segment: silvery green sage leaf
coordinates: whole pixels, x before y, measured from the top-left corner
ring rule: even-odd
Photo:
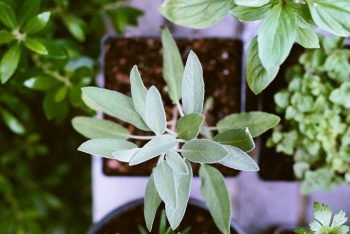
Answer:
[[[174,173],[179,174],[188,174],[188,171],[186,163],[184,159],[176,152],[172,150],[171,150],[167,152],[166,157],[166,161],[171,168],[173,169]]]
[[[163,76],[168,86],[169,90],[169,95],[173,103],[177,103],[181,99],[182,95],[182,83],[184,68],[183,62],[178,48],[175,41],[170,32],[168,28],[164,28],[162,31],[162,36],[163,58]]]
[[[165,0],[159,9],[163,16],[169,20],[179,25],[198,29],[210,27],[217,23],[227,15],[229,11],[233,8],[234,4],[233,0],[190,0],[192,1],[184,0]]]
[[[112,157],[113,152],[123,150],[127,150],[135,148],[138,146],[133,143],[124,140],[112,139],[93,139],[85,142],[79,146],[78,150],[86,153],[102,157],[114,159],[113,155]]]
[[[170,167],[165,161],[161,161],[153,171],[154,175],[154,182],[159,195],[165,204],[167,206],[170,208],[175,209],[177,204],[175,181],[172,169]]]
[[[143,83],[142,79],[138,70],[138,67],[135,65],[132,69],[130,73],[131,93],[132,99],[135,109],[139,114],[142,118],[145,118],[146,104],[146,100],[147,90]]]
[[[255,161],[247,154],[243,151],[238,148],[231,146],[228,146],[228,145],[224,147],[229,151],[229,154],[221,161],[219,163],[226,166],[237,170],[248,171],[257,171],[260,169],[259,168]]]
[[[197,113],[201,113],[203,109],[204,97],[204,91],[205,93],[204,87],[203,72],[201,64],[196,54],[192,50],[189,54],[185,67],[183,80],[182,87],[182,103],[185,114]]]
[[[200,131],[202,125],[204,121],[204,116],[200,114],[196,113],[192,113],[184,116],[180,118],[178,122],[176,127],[176,131],[178,134],[178,138],[186,140],[190,140],[197,137]]]
[[[270,2],[272,0],[234,0],[234,1],[237,5],[251,7],[260,7]]]
[[[163,103],[159,92],[154,85],[148,91],[146,97],[146,106],[145,121],[148,126],[156,135],[160,135],[164,133],[166,128],[166,117]]]
[[[296,42],[305,48],[320,48],[320,45],[318,37],[316,33],[310,29],[306,28],[299,28],[298,27],[297,32]]]
[[[251,135],[248,128],[240,128],[236,129],[232,129],[227,131],[224,131],[220,133],[213,138],[213,140],[221,144],[226,145],[230,145],[239,148],[245,152],[249,152],[254,149],[255,145],[255,144]]]
[[[115,159],[124,162],[129,163],[131,160],[139,150],[139,148],[132,148],[134,149],[123,150],[119,150],[112,153],[113,159]]]
[[[225,147],[218,143],[214,141],[203,139],[197,139],[186,142],[185,144],[184,144],[181,150],[182,155],[190,161],[198,163],[215,163],[225,158],[229,153],[225,148]]]
[[[86,87],[82,88],[83,98],[84,102],[91,108],[97,111],[101,111],[133,125],[139,129],[148,131],[149,129],[135,109],[131,98],[121,93],[105,89],[94,87]]]
[[[223,119],[218,122],[217,126],[220,132],[226,131],[230,129],[241,128],[249,127],[248,128],[252,137],[256,137],[262,134],[268,130],[276,126],[280,122],[280,118],[276,115],[263,112],[249,112],[245,113],[241,113],[233,114],[227,116]]]
[[[277,4],[273,6],[271,10],[267,13],[262,25],[259,30],[258,37],[258,41],[259,57],[261,62],[266,69],[271,69],[275,68],[283,63],[289,54],[291,50],[296,38],[297,28],[297,17],[296,13],[291,4],[286,4],[282,1]]]
[[[155,216],[158,208],[161,203],[161,199],[157,191],[154,181],[154,174],[152,173],[147,184],[145,193],[144,202],[144,215],[147,228],[149,232],[151,232]]]
[[[175,209],[168,206],[166,206],[166,212],[171,228],[174,230],[178,227],[184,216],[189,198],[192,179],[193,178],[193,174],[191,164],[187,161],[186,160],[186,165],[188,173],[180,175],[174,174],[176,192],[177,200],[177,204]]]
[[[84,136],[91,139],[96,138],[122,139],[126,140],[128,137],[128,130],[120,125],[108,120],[96,119],[97,118],[87,117],[75,117],[72,121],[72,125],[75,130]]]
[[[255,93],[253,94],[258,94],[264,90],[274,79],[276,76],[279,70],[279,66],[270,69],[266,69],[261,63],[258,53],[258,44],[257,37],[253,37],[255,38],[251,41],[247,51],[246,68],[246,77],[249,88]]]
[[[150,141],[141,148],[135,155],[132,159],[129,164],[130,166],[139,164],[146,161],[151,159],[161,154],[165,153],[175,147],[178,143],[177,139],[174,136],[170,135],[159,135],[161,136],[157,136]]]
[[[224,178],[220,172],[215,168],[209,165],[203,164],[200,168],[199,173],[201,180],[201,193],[207,205],[213,219],[219,230],[225,234],[230,234],[231,210],[231,203],[228,191],[224,181]]]

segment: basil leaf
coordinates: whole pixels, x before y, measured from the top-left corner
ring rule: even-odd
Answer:
[[[252,137],[256,137],[262,134],[268,130],[276,126],[280,122],[280,118],[275,115],[263,112],[249,112],[245,113],[232,114],[227,116],[223,119],[218,122],[217,126],[220,132],[222,132],[231,129],[248,127]]]
[[[252,137],[249,132],[248,128],[241,128],[237,129],[234,129],[222,132],[217,135],[212,139],[220,144],[234,146],[238,148],[239,148],[245,152],[249,152],[254,149],[255,145]]]
[[[176,146],[178,143],[175,137],[171,135],[161,135],[154,138],[146,144],[139,150],[130,162],[129,164],[130,166],[142,163],[143,162],[151,159],[161,154],[165,153]]]
[[[320,45],[318,37],[316,33],[309,29],[305,28],[299,28],[298,27],[297,32],[296,42],[305,48],[320,48]]]
[[[27,79],[24,83],[24,86],[31,89],[41,91],[47,91],[51,89],[60,84],[60,82],[53,78],[49,76],[39,76],[41,75]]]
[[[182,95],[182,82],[184,70],[184,67],[181,55],[175,41],[170,32],[168,28],[164,28],[162,32],[162,36],[163,58],[163,76],[168,86],[169,90],[169,95],[173,103],[177,103],[181,99]]]
[[[3,84],[7,82],[15,72],[17,68],[21,55],[21,48],[19,44],[15,43],[16,44],[12,44],[10,48],[6,51],[1,60],[0,65],[0,77]]]
[[[282,1],[274,6],[267,14],[259,31],[258,36],[258,41],[259,57],[261,62],[265,68],[270,69],[275,68],[283,63],[289,54],[291,50],[296,37],[297,21],[296,13],[294,9],[288,4],[284,4]]]
[[[133,103],[131,98],[123,94],[113,91],[105,89],[93,87],[86,87],[82,89],[83,95],[83,99],[88,106],[93,109],[97,111],[101,111],[107,114],[115,117],[129,123],[142,130],[149,130],[149,129],[134,108]]]
[[[33,34],[42,31],[47,25],[50,19],[51,13],[49,12],[44,12],[39,14],[30,20],[29,19],[28,23],[24,26],[23,31],[28,34]]]
[[[123,150],[119,150],[112,153],[113,159],[120,160],[118,161],[129,163],[135,155],[139,150],[139,148],[132,148],[134,149]]]
[[[148,126],[156,135],[160,135],[164,133],[166,129],[166,117],[164,108],[160,93],[159,92],[154,85],[148,90],[146,98],[146,106],[145,121]]]
[[[0,33],[0,45],[5,44],[7,44],[13,41],[14,39],[15,41],[15,38],[13,34],[7,31],[3,30],[1,30]]]
[[[201,64],[196,54],[192,50],[189,54],[185,67],[182,86],[182,103],[185,114],[196,113],[201,113],[203,109],[204,97],[204,87],[203,72]]]
[[[312,1],[308,0],[307,3],[309,7],[312,17],[317,26],[327,31],[339,36],[346,37],[350,36],[350,24],[349,26],[350,18],[350,2],[345,0],[314,0]]]
[[[176,131],[178,134],[178,138],[186,140],[190,140],[197,137],[200,131],[202,125],[204,121],[204,116],[200,114],[196,113],[191,113],[193,114],[186,115],[180,118],[178,122],[176,127]]]
[[[177,152],[171,150],[167,152],[166,157],[166,161],[168,164],[176,174],[188,174],[188,171],[187,166],[184,160]]]
[[[232,15],[241,21],[245,22],[248,21],[254,21],[258,20],[263,19],[268,11],[270,10],[271,6],[272,5],[268,4],[261,7],[256,7],[238,6],[234,7],[230,12]]]
[[[225,183],[224,178],[220,172],[215,168],[211,166],[203,164],[200,168],[199,173],[201,180],[201,193],[207,205],[213,219],[215,223],[219,230],[225,234],[230,234],[231,210],[231,203],[229,193],[226,187]]]
[[[147,184],[145,193],[144,202],[144,215],[147,228],[149,232],[151,232],[156,213],[158,208],[161,203],[161,199],[159,195],[158,194],[154,181],[154,173],[152,173]]]
[[[153,171],[154,175],[154,182],[158,193],[161,198],[167,207],[167,206],[174,209],[176,208],[177,202],[176,192],[175,181],[172,169],[169,166],[165,161],[161,161]]]
[[[137,148],[137,145],[134,144],[125,140],[113,139],[93,139],[85,142],[79,146],[78,150],[89,154],[98,156],[108,158],[114,159],[113,155],[112,157],[113,152],[121,150],[126,150],[130,149]]]
[[[0,22],[4,24],[3,25],[10,29],[14,29],[17,25],[16,16],[13,10],[10,6],[3,2],[0,2]]]
[[[135,109],[140,115],[143,119],[145,116],[146,104],[146,100],[147,90],[143,83],[137,66],[135,65],[132,69],[130,73],[131,93],[132,99]]]
[[[34,52],[38,54],[45,55],[49,54],[48,53],[47,49],[46,49],[45,45],[44,45],[39,41],[31,38],[27,38],[24,42],[25,47]]]
[[[247,82],[250,88],[255,94],[259,94],[261,92],[273,81],[277,74],[279,70],[279,66],[276,67],[271,69],[266,69],[261,63],[258,53],[258,44],[257,37],[255,37],[250,43],[250,44],[247,51],[246,68],[246,76]]]
[[[237,170],[248,171],[257,171],[260,169],[259,168],[255,161],[247,154],[243,151],[238,148],[230,146],[225,146],[225,147],[229,152],[229,154],[221,161],[219,163],[226,166]]]
[[[122,139],[126,140],[128,137],[128,130],[120,125],[108,120],[104,120],[88,117],[75,117],[72,121],[72,125],[75,130],[84,136],[88,138],[103,138],[118,139]]]
[[[198,163],[215,163],[222,160],[223,159],[228,155],[228,151],[225,148],[225,147],[218,143],[210,140],[202,139],[197,139],[186,142],[185,144],[184,144],[181,150],[182,155],[190,161]]]
[[[234,1],[237,5],[251,7],[260,7],[270,2],[270,0],[234,0]]]
[[[159,9],[163,16],[169,20],[179,25],[198,29],[210,27],[217,23],[227,15],[229,11],[233,8],[234,4],[233,0],[190,0],[192,1],[184,0],[165,0]]]

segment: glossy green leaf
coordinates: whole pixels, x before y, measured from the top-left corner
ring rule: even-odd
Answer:
[[[237,5],[251,7],[260,7],[270,2],[272,0],[234,0],[234,1]]]
[[[46,117],[50,120],[54,118],[61,121],[65,118],[68,113],[69,107],[67,101],[60,102],[56,102],[55,99],[55,93],[51,92],[48,92],[45,96],[43,104],[43,106],[45,113]]]
[[[134,144],[125,140],[115,139],[93,139],[85,142],[79,146],[78,150],[89,154],[107,158],[115,159],[112,155],[113,153],[114,152],[122,150],[127,150],[135,148],[138,146]]]
[[[318,37],[316,33],[309,29],[305,28],[298,28],[297,33],[296,42],[305,48],[320,48],[320,45]]]
[[[174,174],[177,201],[176,208],[174,209],[168,206],[166,206],[166,212],[171,228],[174,230],[178,227],[182,220],[184,216],[187,206],[188,200],[189,200],[191,184],[193,176],[192,168],[190,163],[186,160],[186,165],[188,173],[186,174],[180,175]]]
[[[132,99],[135,109],[140,115],[143,118],[145,118],[146,104],[147,89],[144,85],[137,66],[135,65],[132,69],[130,73],[131,93]]]
[[[164,17],[173,22],[179,25],[198,29],[210,27],[217,23],[227,15],[229,11],[233,8],[234,4],[233,0],[194,0],[190,1],[186,0],[167,0],[160,6],[160,11]]]
[[[19,22],[21,25],[26,22],[33,18],[38,12],[40,8],[41,0],[24,0],[23,3],[22,3],[18,14],[17,14],[19,18]]]
[[[47,52],[47,53],[46,57],[56,59],[65,59],[67,58],[67,54],[65,48],[55,42],[45,39],[35,39],[39,42],[46,48]]]
[[[252,137],[248,129],[249,128],[240,128],[236,129],[233,129],[221,132],[212,139],[220,144],[234,146],[238,148],[239,148],[245,152],[249,152],[254,149],[255,145]]]
[[[39,41],[35,39],[31,38],[27,38],[24,42],[25,47],[34,52],[43,55],[47,55],[48,53],[48,52],[44,44],[43,44]]]
[[[95,119],[97,118],[87,117],[75,117],[72,121],[72,125],[75,130],[84,136],[91,139],[96,138],[122,139],[126,140],[128,137],[128,130],[120,125],[113,122],[109,120]]]
[[[17,25],[16,16],[14,10],[10,6],[5,3],[1,1],[0,4],[0,22],[5,26],[10,29],[14,29]]]
[[[63,15],[62,18],[63,22],[69,31],[77,40],[81,42],[85,41],[85,22],[81,19],[73,15]]]
[[[145,193],[144,202],[144,215],[147,228],[149,232],[151,232],[156,213],[159,206],[161,202],[161,198],[158,194],[154,181],[154,174],[152,173],[147,184]]]
[[[204,199],[214,221],[219,230],[225,234],[230,234],[231,210],[231,203],[229,193],[224,182],[224,178],[220,172],[215,168],[211,166],[203,164],[200,168],[199,173],[201,180],[201,193]]]
[[[68,93],[68,87],[64,85],[62,85],[62,86],[58,88],[55,92],[54,98],[56,103],[57,101],[58,103],[63,101],[63,99],[64,101]]]
[[[190,140],[197,137],[200,131],[202,125],[204,121],[204,116],[200,114],[196,113],[192,113],[184,116],[180,118],[178,122],[176,127],[176,131],[178,134],[178,138],[180,138],[186,140]]]
[[[113,91],[105,89],[93,87],[86,87],[82,89],[83,95],[83,99],[88,106],[93,109],[97,111],[101,111],[107,114],[115,117],[131,124],[142,130],[150,130],[147,126],[136,111],[133,105],[132,99],[126,95]]]
[[[146,97],[146,106],[145,121],[148,126],[156,135],[160,135],[164,133],[166,129],[166,117],[164,108],[160,93],[159,92],[155,86],[152,86],[148,91]]]
[[[272,5],[267,4],[267,5],[260,7],[256,7],[238,6],[234,7],[230,12],[232,15],[238,19],[243,22],[250,21],[254,21],[258,20],[263,19],[268,11],[270,10],[271,6]]]
[[[18,118],[8,111],[4,109],[0,108],[0,113],[4,122],[9,129],[14,133],[19,135],[23,135],[26,131],[25,127],[24,126],[18,119]]]
[[[184,67],[181,55],[175,41],[168,28],[164,28],[162,31],[162,36],[163,58],[163,76],[168,86],[169,90],[169,95],[174,104],[182,98],[182,82],[184,70]]]
[[[268,130],[276,126],[280,122],[280,118],[276,115],[263,112],[249,112],[245,113],[232,114],[227,116],[223,119],[218,122],[217,126],[220,132],[226,131],[230,129],[241,128],[249,127],[248,128],[252,137],[256,137],[262,134]]]
[[[161,161],[153,171],[154,175],[154,182],[158,193],[162,200],[165,204],[167,206],[174,209],[176,208],[177,202],[175,180],[172,169],[170,167],[165,161]]]
[[[275,5],[274,5],[272,9],[267,13],[262,25],[260,28],[258,35],[258,43],[259,57],[262,64],[266,69],[273,69],[277,67],[283,63],[289,54],[292,48],[294,42],[296,38],[297,30],[297,18],[295,10],[289,4],[285,4],[281,2]]]
[[[15,43],[16,44],[12,44],[10,48],[6,51],[1,60],[0,65],[0,75],[1,81],[3,84],[7,82],[15,72],[17,68],[21,55],[21,48],[19,44]]]
[[[130,166],[142,163],[168,151],[176,146],[178,143],[175,137],[171,135],[161,135],[154,138],[146,144],[139,150],[130,162],[129,164]]]
[[[260,169],[259,168],[255,161],[247,154],[243,151],[238,148],[231,146],[228,146],[228,145],[224,147],[229,151],[229,154],[221,161],[219,163],[226,166],[237,170],[248,171],[257,171]]]
[[[223,159],[227,156],[229,152],[225,149],[225,147],[218,143],[210,140],[202,139],[197,139],[186,142],[185,144],[184,144],[181,150],[182,155],[190,161],[198,163],[215,163],[222,160]]]
[[[313,19],[317,26],[336,35],[344,37],[350,36],[350,1],[344,0],[311,0],[313,1],[308,0],[307,2]]]
[[[49,12],[43,12],[34,17],[26,23],[23,29],[24,32],[28,34],[33,34],[42,31],[47,25],[50,19],[51,13]]]
[[[132,148],[134,149],[123,150],[119,150],[112,153],[113,158],[122,162],[129,163],[135,155],[139,150],[139,148]]]
[[[60,82],[53,78],[49,76],[41,75],[27,79],[24,83],[24,86],[31,89],[41,91],[47,91],[51,89],[60,84]]]
[[[175,174],[188,174],[188,171],[186,163],[184,159],[175,151],[170,150],[170,151],[167,152],[166,157],[166,161],[168,164],[173,170]]]
[[[252,91],[256,94],[258,94],[261,92],[273,81],[277,74],[279,70],[279,66],[276,67],[271,69],[266,69],[261,63],[258,53],[258,44],[257,37],[255,37],[250,43],[250,44],[247,51],[246,68],[246,77],[248,85]]]
[[[204,89],[203,70],[200,62],[196,54],[192,51],[190,51],[185,67],[182,86],[182,101],[183,109],[185,114],[197,113],[201,113],[203,109],[204,98],[204,94],[205,90]]]
[[[15,38],[13,34],[7,31],[3,30],[1,30],[0,33],[0,45],[5,44],[7,44],[13,41]]]

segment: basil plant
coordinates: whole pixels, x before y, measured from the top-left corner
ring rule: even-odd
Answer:
[[[154,132],[152,136],[137,136],[129,134],[125,128],[111,121],[82,117],[76,117],[73,121],[73,125],[77,131],[91,139],[82,144],[78,150],[98,156],[115,159],[126,162],[131,166],[136,165],[157,157],[158,163],[151,175],[146,189],[145,200],[145,216],[147,227],[150,231],[158,207],[162,200],[165,204],[166,215],[172,229],[176,229],[182,220],[188,201],[193,174],[191,163],[200,163],[201,192],[217,226],[224,233],[230,233],[231,207],[230,197],[224,181],[223,174],[210,164],[218,163],[234,169],[249,171],[258,171],[257,163],[246,153],[253,150],[254,144],[253,137],[257,136],[279,123],[279,117],[274,115],[260,112],[234,114],[226,117],[213,127],[207,126],[203,112],[205,87],[201,63],[195,53],[191,50],[184,67],[178,48],[168,29],[164,29],[162,36],[164,59],[164,78],[167,83],[170,98],[177,108],[179,119],[167,121],[162,99],[160,93],[156,87],[145,88],[138,69],[135,65],[130,74],[131,98],[119,92],[93,87],[86,87],[82,89],[84,99],[87,105],[93,109],[117,118],[128,123],[145,132]],[[141,148],[127,139],[145,140],[147,143]],[[213,138],[206,137],[208,131],[219,131]]]
[[[288,81],[288,87],[279,91],[275,96],[276,110],[285,117],[281,125],[275,128],[271,137],[268,142],[268,146],[274,146],[277,151],[294,157],[294,170],[296,177],[302,181],[301,186],[302,193],[309,193],[317,189],[331,190],[335,185],[346,182],[350,184],[350,119],[349,115],[350,101],[350,49],[343,49],[343,40],[339,38],[323,38],[322,49],[308,50],[300,57],[298,64],[288,70],[286,77]]]
[[[262,20],[258,35],[252,40],[248,49],[247,56],[246,72],[248,85],[255,94],[259,94],[263,90],[273,81],[277,74],[280,66],[285,60],[289,54],[295,42],[306,48],[319,48],[319,39],[317,35],[314,31],[318,27],[337,36],[346,37],[350,36],[350,0],[194,0],[190,1],[184,0],[165,0],[160,8],[160,12],[169,20],[179,25],[199,29],[210,27],[217,23],[227,15],[231,15],[243,22]]]

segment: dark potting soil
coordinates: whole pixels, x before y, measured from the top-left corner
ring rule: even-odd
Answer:
[[[144,220],[143,211],[143,203],[134,206],[127,210],[124,210],[119,216],[115,216],[108,222],[103,225],[98,231],[93,234],[138,234],[139,232],[138,226],[140,226],[146,229],[146,225]],[[220,234],[221,232],[217,229],[213,220],[209,212],[203,208],[189,204],[186,211],[184,218],[176,232],[182,231],[189,227],[190,227],[190,234]],[[151,234],[158,234],[158,230],[160,221],[160,218],[163,207],[159,207],[153,226]],[[237,232],[232,229],[230,234],[237,234]]]
[[[194,51],[202,62],[204,73],[206,98],[213,97],[214,101],[214,107],[205,114],[206,120],[210,126],[214,126],[222,118],[228,114],[241,112],[241,75],[242,53],[243,46],[241,41],[232,39],[179,39],[178,44],[184,63],[190,50]],[[109,89],[116,90],[125,94],[130,95],[130,88],[129,73],[133,66],[137,64],[146,87],[155,86],[160,90],[164,102],[166,106],[167,119],[171,120],[176,109],[168,97],[166,90],[165,83],[162,77],[162,47],[159,39],[151,38],[112,38],[107,40],[104,46],[104,65],[105,87]],[[117,175],[140,176],[149,175],[152,169],[156,164],[156,158],[140,165],[129,167],[127,163],[123,163],[115,160],[105,159],[103,169],[104,173],[108,175]],[[151,134],[139,130],[130,125],[114,119],[114,120],[128,128],[132,134],[141,135]],[[238,171],[218,165],[215,165],[227,176],[233,176],[238,174]],[[193,164],[194,168],[194,173],[198,175],[198,164]],[[134,141],[140,146],[146,142],[143,141]],[[105,118],[112,119],[106,115]]]

